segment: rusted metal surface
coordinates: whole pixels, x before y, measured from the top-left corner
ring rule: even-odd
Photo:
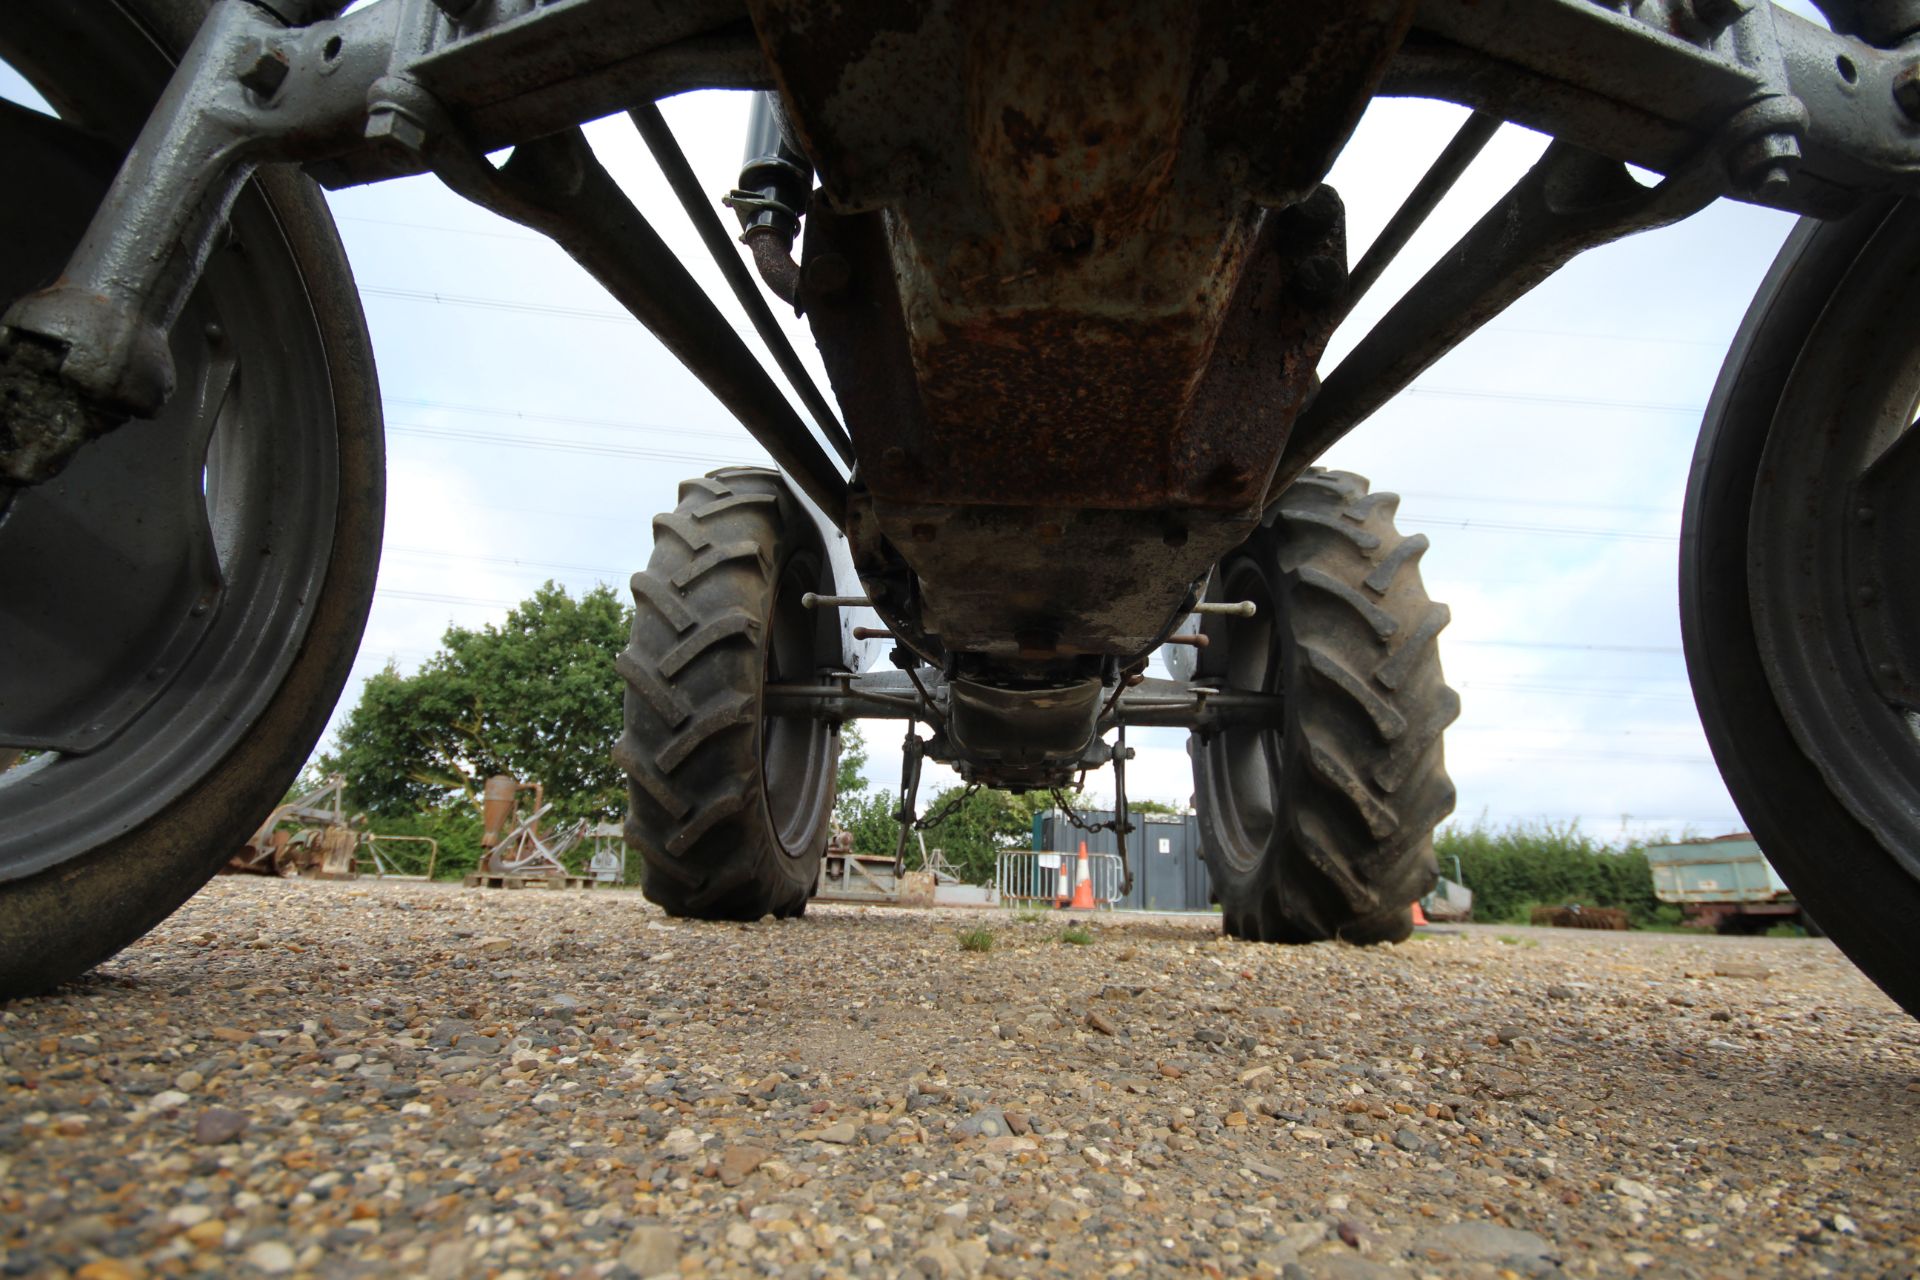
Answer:
[[[1263,16],[1228,7],[1074,5],[933,7],[908,16],[856,4],[827,15],[801,4],[761,4],[755,16],[781,77],[792,121],[812,154],[834,211],[888,208],[883,228],[849,231],[854,247],[807,243],[809,263],[831,255],[850,263],[848,298],[804,297],[827,352],[857,341],[866,379],[836,376],[859,449],[863,478],[879,500],[1014,505],[1057,503],[1063,489],[1084,489],[1084,505],[1132,509],[1186,505],[1228,511],[1254,503],[1325,335],[1288,284],[1325,296],[1345,266],[1336,218],[1303,240],[1300,219],[1269,219],[1264,209],[1310,196],[1404,27],[1404,4],[1321,4]],[[878,388],[849,385],[873,377],[874,337],[892,368]],[[860,322],[824,313],[858,305],[873,313]]]
[[[483,785],[481,805],[483,825],[481,843],[485,853],[475,870],[464,878],[467,886],[503,887],[505,881],[514,881],[513,888],[539,879],[574,887],[586,878],[571,873],[564,859],[588,835],[592,825],[587,819],[562,827],[548,828],[545,824],[554,806],[545,800],[543,784],[502,774],[489,777]],[[519,808],[519,796],[530,791],[533,805],[523,816]]]
[[[1409,21],[1409,5],[1379,0],[1254,12],[1234,5],[877,7],[757,4],[754,16],[780,79],[790,120],[819,172],[824,194],[809,212],[801,292],[860,458],[853,540],[863,573],[881,573],[896,552],[920,583],[917,600],[881,597],[874,604],[922,653],[962,650],[1014,662],[1145,653],[1220,554],[1250,530],[1291,421],[1311,393],[1316,359],[1342,309],[1346,263],[1342,208],[1319,182]],[[981,565],[1018,570],[983,578]]]
[[[345,812],[345,778],[331,774],[321,785],[276,807],[223,868],[224,872],[284,876],[319,875],[341,879],[354,874],[354,852],[359,838]],[[289,823],[298,824],[293,830],[286,829]]]
[[[509,775],[498,774],[487,778],[482,789],[482,813],[483,827],[481,842],[482,848],[491,850],[499,844],[503,835],[513,825],[519,794],[523,791],[531,791],[533,795],[533,807],[537,810],[544,806],[543,785],[537,781],[525,782]]]
[[[1629,929],[1629,916],[1625,909],[1584,906],[1577,903],[1561,906],[1539,906],[1532,909],[1529,923],[1535,926],[1621,931]]]

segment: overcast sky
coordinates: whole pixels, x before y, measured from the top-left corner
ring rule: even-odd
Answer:
[[[1453,608],[1441,655],[1464,708],[1445,749],[1460,794],[1456,821],[1576,820],[1600,836],[1653,832],[1718,834],[1741,826],[1710,759],[1686,683],[1675,602],[1679,515],[1693,442],[1724,348],[1792,219],[1723,201],[1685,223],[1585,255],[1464,345],[1326,458],[1402,495],[1401,525],[1432,540],[1423,566],[1429,592]],[[672,506],[680,478],[766,456],[708,394],[559,249],[421,178],[330,195],[364,300],[385,398],[389,461],[387,548],[367,637],[335,724],[357,696],[360,680],[391,660],[407,671],[431,654],[447,624],[484,625],[549,577],[575,590],[624,581],[648,559],[651,515]],[[1452,106],[1390,100],[1373,106],[1330,178],[1346,201],[1354,260],[1465,114]],[[1508,126],[1337,338],[1324,368],[1537,157],[1545,140]],[[588,128],[599,156],[717,299],[728,295],[632,129],[619,117]],[[662,108],[715,201],[737,177],[747,98],[715,92],[668,101]],[[1133,795],[1184,804],[1193,790],[1181,732],[1136,732]],[[900,726],[870,723],[870,781],[895,783]],[[809,335],[797,320],[789,331],[825,386]],[[1106,773],[1088,779],[1096,796],[1112,793]],[[952,775],[930,769],[928,793]]]

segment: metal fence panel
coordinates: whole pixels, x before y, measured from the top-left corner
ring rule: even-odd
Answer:
[[[995,885],[1002,904],[1032,903],[1050,906],[1071,898],[1077,874],[1077,844],[1074,852],[1043,850],[1002,852],[997,859]],[[1123,876],[1117,854],[1096,854],[1089,852],[1089,876],[1097,906],[1104,908],[1116,905]]]

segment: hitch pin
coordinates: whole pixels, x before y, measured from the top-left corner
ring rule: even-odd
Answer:
[[[1195,605],[1194,613],[1205,615],[1224,615],[1246,617],[1254,617],[1257,611],[1255,603],[1249,599],[1237,602],[1203,602]]]
[[[825,607],[870,607],[870,599],[864,596],[849,596],[825,595],[808,592],[801,597],[800,603],[803,608],[811,609]]]

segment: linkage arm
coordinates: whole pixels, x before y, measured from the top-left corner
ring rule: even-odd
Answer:
[[[1673,223],[1699,210],[1722,192],[1724,180],[1716,163],[1702,163],[1668,178],[1655,188],[1641,187],[1620,163],[1556,142],[1510,192],[1480,219],[1395,305],[1325,379],[1313,401],[1295,422],[1267,501],[1272,502],[1316,458],[1355,425],[1364,420],[1460,342],[1579,253],[1630,234]]]

